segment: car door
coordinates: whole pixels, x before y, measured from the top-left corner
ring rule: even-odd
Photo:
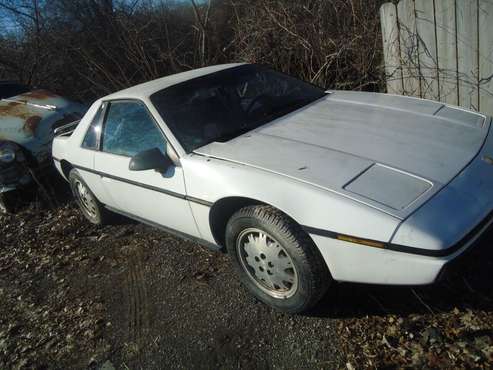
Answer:
[[[153,223],[196,237],[200,237],[190,206],[185,198],[186,191],[183,172],[179,165],[173,166],[165,172],[160,172],[156,170],[134,171],[129,170],[129,164],[132,156],[146,150],[157,148],[164,154],[172,150],[162,132],[143,102],[130,100],[109,101],[103,123],[100,150],[94,154],[94,168],[99,175],[106,192],[111,195],[111,207],[142,220]]]

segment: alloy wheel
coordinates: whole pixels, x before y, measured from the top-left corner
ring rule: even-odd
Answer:
[[[238,236],[236,246],[237,251],[241,265],[249,277],[259,288],[272,297],[285,299],[290,297],[295,294],[298,287],[298,274],[292,259],[284,247],[274,238],[264,231],[256,228],[249,228],[242,231]]]
[[[86,185],[81,182],[77,180],[74,185],[75,185],[75,191],[77,199],[83,210],[85,212],[92,218],[97,217],[97,206],[95,200]]]

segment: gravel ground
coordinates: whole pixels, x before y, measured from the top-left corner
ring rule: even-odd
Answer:
[[[430,368],[491,368],[493,364],[493,238],[487,238],[469,255],[449,278],[438,285],[426,288],[380,287],[346,284],[335,285],[319,305],[309,314],[293,316],[277,313],[254,299],[239,284],[225,254],[210,251],[192,243],[183,241],[157,230],[123,219],[113,225],[98,228],[85,221],[71,201],[49,210],[30,205],[15,215],[0,215],[0,369],[23,368],[52,369],[87,368],[147,369],[174,368],[178,369],[287,368],[291,369]]]

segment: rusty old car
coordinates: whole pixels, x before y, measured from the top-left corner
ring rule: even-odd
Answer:
[[[37,177],[46,173],[52,168],[51,155],[51,146],[53,138],[53,130],[58,127],[80,118],[86,111],[85,106],[62,97],[47,90],[31,89],[19,83],[4,81],[0,81],[0,212],[9,212],[14,209],[19,197],[19,192],[27,188]]]

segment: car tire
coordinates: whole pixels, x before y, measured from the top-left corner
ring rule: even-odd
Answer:
[[[323,296],[333,281],[329,271],[318,249],[308,235],[296,222],[280,211],[270,206],[259,205],[242,208],[233,215],[228,222],[226,229],[226,246],[242,282],[250,292],[254,294],[258,299],[280,311],[291,313],[301,313],[314,306]]]
[[[72,193],[80,209],[87,220],[96,225],[103,225],[108,223],[111,218],[111,212],[105,208],[105,207],[96,197],[82,178],[76,169],[72,169],[69,174],[69,181]]]
[[[8,192],[0,193],[0,213],[14,213],[16,209],[17,201],[17,195],[18,197],[17,191],[10,191]]]

